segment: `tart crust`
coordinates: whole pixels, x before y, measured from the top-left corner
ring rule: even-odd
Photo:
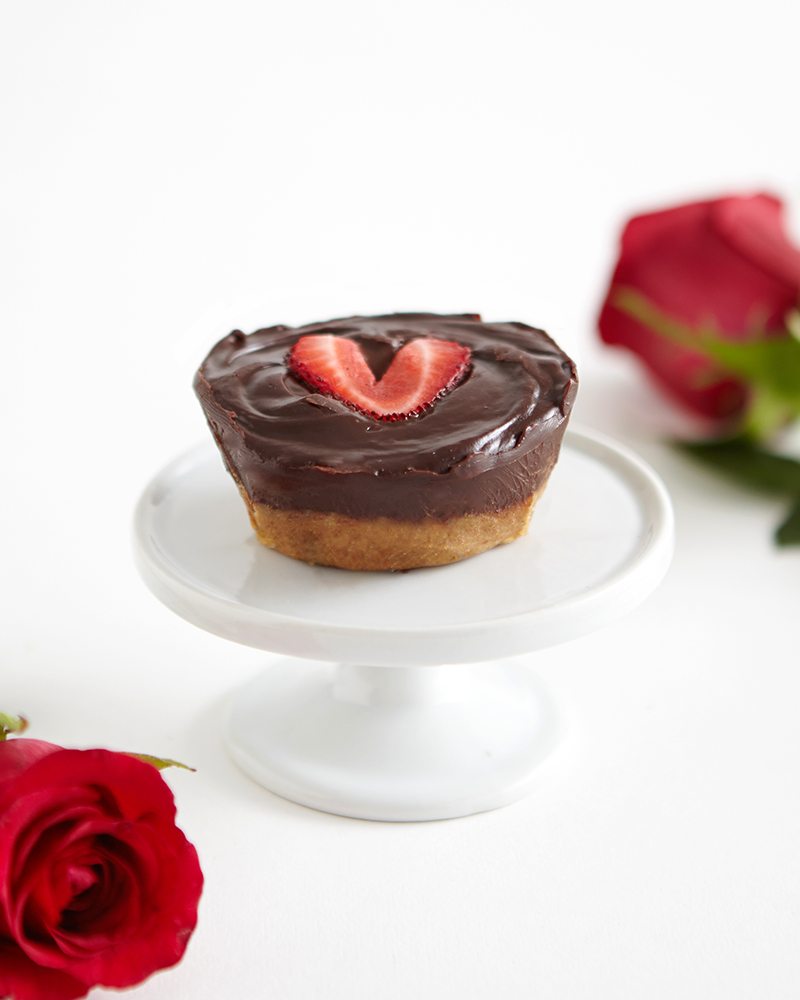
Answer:
[[[443,520],[406,521],[385,517],[358,519],[339,513],[280,509],[252,501],[240,486],[240,491],[247,507],[253,529],[262,544],[283,554],[310,564],[360,571],[394,571],[450,564],[513,541],[526,533],[533,508],[543,491],[544,486],[525,501],[498,512],[460,515]]]

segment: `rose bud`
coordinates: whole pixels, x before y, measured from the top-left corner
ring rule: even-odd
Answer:
[[[155,971],[179,962],[195,925],[203,879],[195,849],[176,826],[173,795],[155,767],[127,755],[103,750],[69,750],[36,740],[19,738],[0,743],[0,996],[20,1000],[66,1000],[83,996],[95,985],[118,988],[134,985]]]
[[[630,219],[622,235],[620,254],[599,319],[600,334],[606,343],[624,346],[639,355],[659,384],[696,414],[717,420],[741,416],[748,400],[747,382],[724,372],[719,365],[691,347],[691,338],[699,338],[703,328],[725,339],[743,341],[760,335],[787,336],[787,315],[800,301],[800,250],[790,243],[783,226],[783,207],[780,200],[764,193],[748,197],[730,197],[688,204]],[[625,307],[631,292],[687,331],[690,343],[678,342],[651,328],[636,311]]]

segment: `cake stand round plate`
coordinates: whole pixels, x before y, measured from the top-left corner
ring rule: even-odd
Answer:
[[[537,766],[557,742],[559,728],[552,702],[526,664],[495,662],[573,639],[629,612],[657,586],[668,568],[673,546],[673,521],[668,495],[656,475],[633,453],[599,434],[570,430],[548,487],[533,514],[529,536],[452,566],[398,573],[357,573],[302,564],[262,547],[253,536],[241,499],[212,444],[200,446],[171,462],[147,487],[134,515],[137,564],[149,588],[171,609],[195,625],[236,642],[290,656],[244,687],[234,699],[227,734],[229,750],[243,769],[271,791],[306,805],[348,816],[388,820],[448,818],[497,807],[522,796],[533,783]]]

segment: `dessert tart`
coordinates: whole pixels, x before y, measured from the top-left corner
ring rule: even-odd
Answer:
[[[273,326],[248,334],[235,331],[214,346],[195,375],[194,387],[227,468],[242,494],[254,530],[263,545],[309,563],[359,570],[399,570],[451,563],[520,537],[527,530],[530,514],[555,464],[578,385],[574,364],[543,331],[518,323],[484,323],[478,315],[439,315],[418,313],[340,319],[296,328]]]

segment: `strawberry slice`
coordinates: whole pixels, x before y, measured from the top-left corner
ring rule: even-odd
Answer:
[[[431,407],[436,400],[463,380],[468,370],[471,353],[470,349],[455,342],[432,338],[421,338],[410,341],[398,350],[383,377],[377,381],[357,342],[340,336],[321,334],[302,336],[293,346],[288,357],[289,369],[304,382],[321,393],[332,396],[376,419],[394,421],[416,415]]]

